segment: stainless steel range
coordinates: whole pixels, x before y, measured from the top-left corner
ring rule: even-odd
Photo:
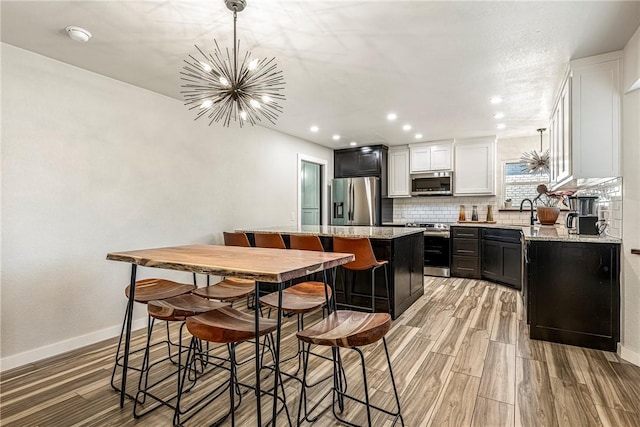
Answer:
[[[450,235],[449,224],[437,223],[407,223],[407,227],[417,227],[424,228],[424,275],[443,277],[450,277]]]

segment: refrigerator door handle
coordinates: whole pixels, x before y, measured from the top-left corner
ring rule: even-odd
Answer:
[[[348,208],[348,221],[352,221],[353,219],[353,205],[354,201],[353,194],[353,184],[352,180],[349,180],[348,190],[348,194],[347,196],[349,205]]]

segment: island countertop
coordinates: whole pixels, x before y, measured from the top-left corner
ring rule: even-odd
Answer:
[[[286,225],[284,226],[268,227],[264,228],[259,227],[255,228],[243,228],[235,230],[236,232],[255,233],[277,233],[289,235],[314,235],[328,237],[338,236],[345,237],[364,237],[374,239],[391,239],[424,232],[424,228],[394,227],[345,226],[307,225],[297,226]]]

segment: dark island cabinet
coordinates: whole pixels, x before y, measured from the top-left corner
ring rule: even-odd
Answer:
[[[518,230],[498,229],[490,229],[482,229],[482,241],[481,260],[482,270],[481,274],[482,278],[496,282],[509,285],[517,289],[521,289],[523,265],[522,233]]]
[[[528,274],[527,299],[531,338],[616,352],[620,331],[620,244],[546,241],[530,241],[528,248]]]

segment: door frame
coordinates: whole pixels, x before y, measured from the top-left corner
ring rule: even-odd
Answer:
[[[321,216],[320,220],[322,225],[328,225],[328,192],[329,192],[327,176],[328,166],[328,160],[306,155],[298,152],[297,159],[297,206],[296,217],[297,226],[301,227],[301,214],[302,178],[301,173],[302,165],[302,161],[318,164],[321,166]]]

